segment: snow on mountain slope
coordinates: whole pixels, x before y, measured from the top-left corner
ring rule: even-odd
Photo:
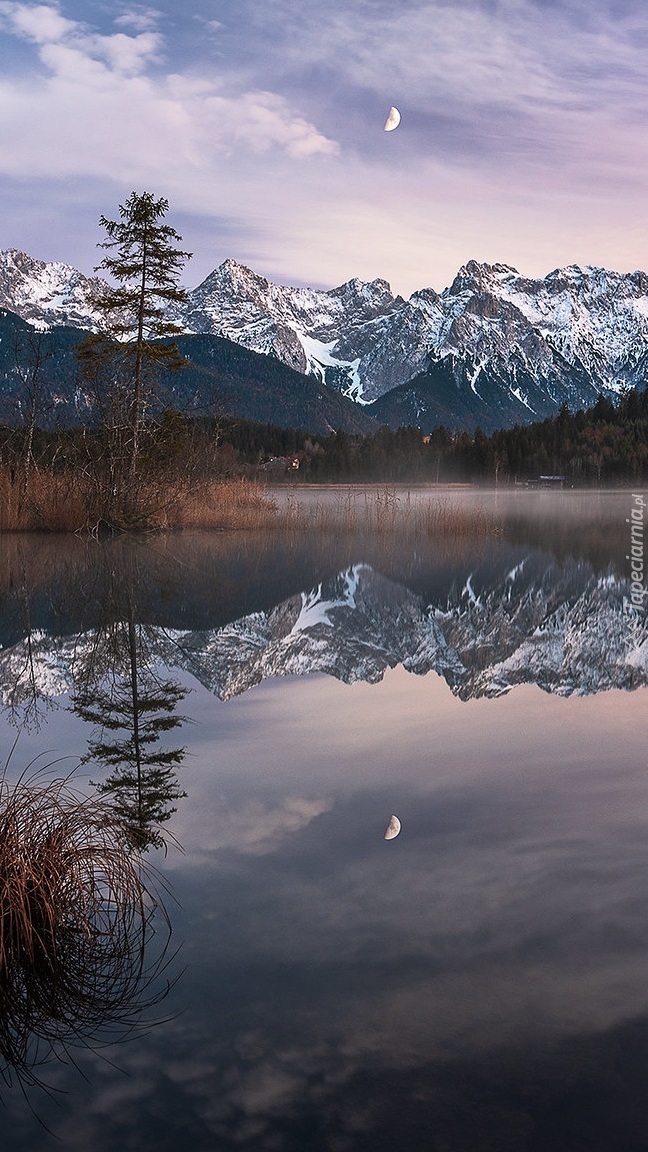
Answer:
[[[589,376],[610,391],[616,391],[635,378],[637,367],[648,349],[648,277],[643,273],[621,274],[594,267],[571,266],[551,273],[543,279],[529,280],[507,265],[482,265],[470,261],[442,296],[444,312],[453,319],[444,331],[437,350],[462,354],[469,351],[475,363],[483,366],[496,359],[505,364],[514,354],[523,366],[531,367],[536,378],[548,374],[557,353],[568,365],[585,368]]]
[[[189,302],[176,311],[177,318],[189,332],[208,332],[236,341],[255,351],[273,354],[298,371],[312,373],[331,380],[331,370],[340,369],[349,389],[354,383],[354,361],[359,359],[356,342],[345,342],[342,335],[351,329],[357,333],[378,318],[391,315],[404,301],[393,297],[386,282],[379,280],[366,284],[357,279],[328,292],[305,288],[289,288],[273,284],[230,259],[226,261],[191,292]]]
[[[543,571],[537,561],[518,566],[507,575],[504,585],[475,590],[469,580],[461,591],[449,598],[448,605],[434,613],[448,643],[455,647],[470,673],[456,687],[463,700],[478,696],[499,696],[518,684],[533,683],[548,692],[564,696],[587,695],[614,688],[630,690],[648,683],[648,620],[625,609],[630,590],[627,581],[608,576],[596,577],[586,563],[569,560],[560,565],[553,563]]]
[[[400,664],[414,672],[439,671],[453,684],[463,670],[455,653],[450,651],[432,614],[414,594],[382,577],[368,566],[360,563],[332,580],[286,601],[267,614],[256,614],[251,618],[237,621],[211,634],[189,633],[180,639],[178,663],[224,700],[238,694],[269,677],[324,672],[350,684],[359,680],[375,683],[382,678],[386,669]]]
[[[392,294],[387,282],[377,279],[367,285],[356,279],[328,292],[278,286],[228,259],[191,293],[191,301],[178,316],[190,330],[220,333],[258,351],[270,352],[302,371],[318,372],[359,400],[371,401],[415,376],[431,364],[450,356],[469,364],[472,392],[479,394],[479,377],[486,368],[508,378],[511,390],[532,415],[534,397],[525,395],[527,378],[556,401],[556,392],[573,372],[586,374],[598,391],[614,392],[643,378],[648,341],[648,277],[642,273],[620,274],[593,267],[572,266],[532,281],[508,266],[468,263],[441,295],[426,287],[406,300]]]

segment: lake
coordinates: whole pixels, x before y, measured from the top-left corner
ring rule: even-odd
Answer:
[[[25,960],[13,984],[0,966],[1,1133],[12,1152],[56,1149],[84,1151],[409,1152],[628,1152],[648,1148],[645,1085],[648,1068],[648,620],[632,599],[631,527],[639,493],[452,490],[440,497],[458,514],[483,508],[484,530],[434,533],[316,528],[316,505],[363,502],[364,489],[279,490],[277,500],[302,502],[314,530],[99,539],[5,536],[0,542],[0,736],[6,778],[3,802],[69,773],[67,789],[120,813],[127,859],[144,862],[146,915],[139,927],[126,919],[108,977],[92,941],[103,938],[95,910],[91,930],[67,922],[58,948],[74,958],[75,986],[70,988],[48,955],[38,963],[39,1011]],[[392,491],[392,507],[440,499],[426,490]],[[402,822],[399,836],[384,839],[392,814]]]

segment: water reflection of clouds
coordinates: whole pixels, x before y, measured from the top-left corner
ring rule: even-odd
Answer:
[[[368,692],[325,682],[264,686],[254,692],[267,743],[262,761],[250,759],[248,737],[256,747],[256,734],[246,724],[238,757],[227,756],[222,775],[212,763],[211,774],[236,802],[252,787],[257,798],[240,813],[281,814],[289,795],[313,795],[314,784],[325,782],[333,807],[295,829],[300,852],[291,850],[292,838],[276,840],[261,870],[252,859],[227,859],[228,885],[214,884],[219,964],[230,965],[240,955],[253,964],[315,966],[321,978],[315,1001],[362,1048],[368,1035],[392,1057],[416,1035],[416,1048],[443,1050],[446,1044],[487,1043],[525,1030],[603,1027],[644,1008],[648,934],[641,914],[648,866],[644,816],[648,789],[640,725],[632,722],[637,700],[615,693],[597,700],[556,701],[528,688],[500,701],[457,702],[436,678],[419,682],[398,671]],[[206,843],[210,830],[200,833],[202,773],[197,769],[193,802],[180,816],[188,821],[186,843]],[[383,815],[393,809],[403,817],[403,834],[393,846],[382,842]],[[404,682],[418,698],[414,726],[399,694]],[[191,904],[193,890],[190,857],[176,863]],[[307,761],[294,755],[303,724],[313,740]],[[239,913],[232,919],[227,906],[234,892]],[[327,743],[318,742],[318,728],[327,729]],[[325,704],[336,705],[334,726]],[[241,902],[248,902],[250,916],[240,915]],[[424,720],[421,695],[431,710]],[[222,707],[236,711],[238,700]],[[466,707],[474,711],[467,727]]]
[[[127,1076],[96,1061],[82,1115],[65,1110],[55,1129],[69,1149],[177,1148],[181,1135],[195,1150],[279,1147],[297,1151],[304,1118],[326,1115],[328,1128],[314,1148],[350,1148],[390,1131],[381,1101],[394,1093],[394,1077],[403,1077],[402,1099],[435,1115],[443,1076],[468,1085],[501,1059],[518,1060],[521,1075],[569,1037],[577,1047],[571,1076],[593,1074],[588,1045],[606,1044],[605,1033],[645,1014],[648,1007],[648,926],[646,919],[648,775],[645,762],[645,692],[564,700],[524,687],[499,700],[458,701],[439,677],[410,676],[401,669],[388,673],[382,684],[348,686],[322,677],[267,683],[224,705],[196,686],[187,798],[172,826],[188,853],[171,852],[167,863],[181,906],[173,917],[188,968],[171,1007],[188,1009],[151,1036],[110,1055]],[[403,833],[392,845],[382,841],[385,819],[393,810],[403,818]],[[466,1135],[463,1147],[481,1148]]]
[[[200,854],[210,855],[225,850],[257,856],[265,855],[278,849],[285,839],[307,827],[311,821],[331,809],[333,802],[325,798],[313,799],[303,796],[287,795],[273,806],[259,799],[252,799],[237,808],[216,801],[210,809],[210,830],[200,844]]]

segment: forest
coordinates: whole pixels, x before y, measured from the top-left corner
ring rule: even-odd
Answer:
[[[572,412],[564,404],[555,418],[496,431],[488,437],[478,428],[474,433],[452,432],[441,425],[426,437],[417,428],[381,428],[377,433],[363,436],[338,431],[325,437],[246,421],[223,420],[220,428],[221,450],[228,457],[229,467],[239,467],[261,474],[269,471],[276,477],[297,474],[292,461],[298,461],[300,480],[378,482],[471,482],[485,484],[532,482],[544,476],[562,476],[568,486],[637,483],[648,480],[648,389],[628,389],[616,403],[602,396],[591,409]]]

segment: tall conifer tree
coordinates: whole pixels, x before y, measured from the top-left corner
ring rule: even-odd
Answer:
[[[154,387],[156,368],[177,369],[185,363],[175,343],[159,343],[165,338],[173,337],[183,330],[168,317],[168,306],[184,302],[187,294],[177,283],[182,267],[191,254],[175,246],[182,238],[171,226],[163,222],[170,205],[165,198],[156,199],[151,192],[133,192],[123,205],[119,205],[119,220],[110,220],[102,215],[99,222],[108,236],[98,246],[109,251],[95,270],[105,270],[117,284],[108,288],[95,302],[104,320],[103,331],[80,345],[79,354],[88,376],[97,375],[97,366],[113,356],[120,364],[120,387],[127,394],[125,420],[128,433],[128,469],[130,483],[134,481],[139,463],[141,425]]]

